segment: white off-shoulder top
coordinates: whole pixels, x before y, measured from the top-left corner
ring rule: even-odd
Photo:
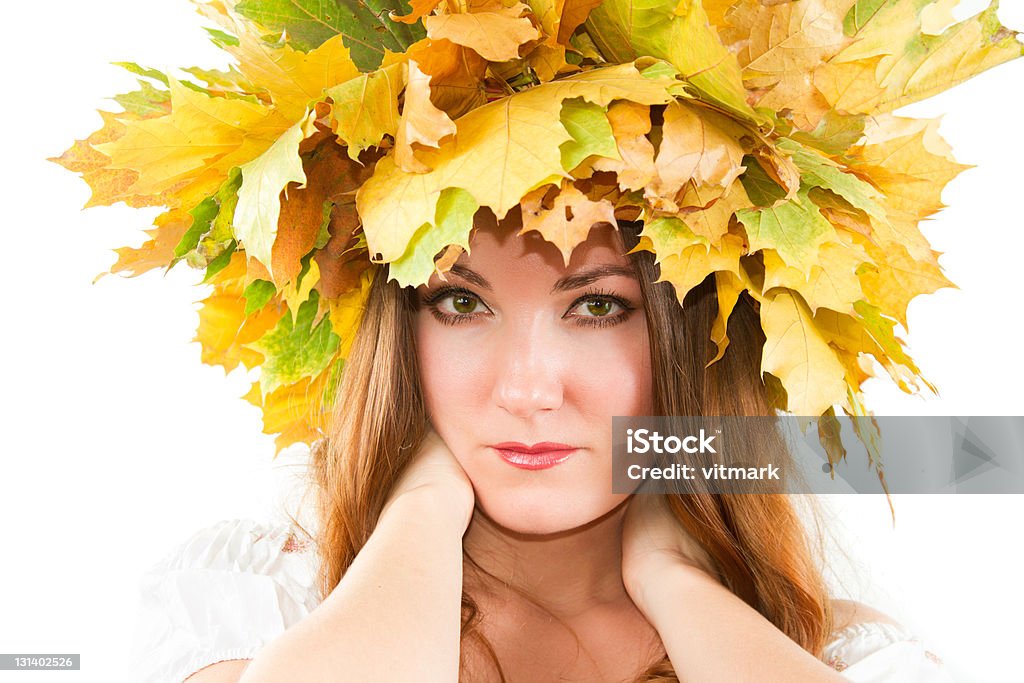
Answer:
[[[132,652],[132,680],[142,683],[179,683],[206,666],[225,660],[253,658],[258,651],[316,608],[320,601],[314,582],[317,565],[316,547],[286,523],[262,523],[250,520],[228,520],[199,531],[147,571],[140,584],[140,599]],[[940,660],[905,628],[885,623],[858,623],[833,633],[833,641],[824,649],[823,660],[849,680],[858,683],[953,683]]]

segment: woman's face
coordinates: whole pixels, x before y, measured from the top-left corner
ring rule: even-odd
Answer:
[[[534,233],[519,236],[514,228],[475,229],[469,253],[463,253],[444,281],[436,274],[418,292],[420,306],[415,321],[418,359],[427,409],[434,427],[466,471],[474,487],[479,508],[495,523],[519,533],[548,533],[575,528],[612,511],[627,495],[611,493],[611,416],[649,414],[652,409],[652,384],[648,338],[640,288],[613,227],[601,224],[573,253],[567,268],[557,248]]]

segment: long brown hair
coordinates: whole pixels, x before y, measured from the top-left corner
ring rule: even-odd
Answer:
[[[310,471],[315,496],[320,556],[319,589],[324,597],[332,591],[372,533],[387,496],[426,432],[428,420],[420,385],[413,329],[416,291],[387,281],[387,267],[378,269],[339,387],[330,437],[314,448]],[[822,575],[820,528],[810,535],[789,495],[699,494],[665,495],[671,511],[688,532],[704,547],[727,587],[807,651],[819,657],[833,626],[828,590]],[[763,340],[756,303],[744,294],[728,321],[729,348],[720,360],[705,368],[716,352],[710,333],[718,310],[714,275],[687,294],[681,307],[670,284],[657,281],[660,273],[651,253],[642,251],[629,255],[641,283],[650,341],[655,415],[772,415],[759,368]],[[471,638],[495,656],[477,628],[481,616],[471,595],[463,591],[463,647]],[[666,656],[643,673],[637,681],[678,681]],[[769,447],[777,454],[783,446],[776,432],[749,435],[751,452]],[[620,232],[626,250],[638,244],[638,224],[620,224]]]

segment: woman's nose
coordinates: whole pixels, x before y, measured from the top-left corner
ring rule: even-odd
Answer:
[[[545,329],[545,321],[536,320],[529,324],[511,326],[501,334],[495,358],[493,398],[498,406],[516,417],[528,418],[539,411],[558,410],[563,404],[563,378],[566,350],[558,343],[557,334]]]

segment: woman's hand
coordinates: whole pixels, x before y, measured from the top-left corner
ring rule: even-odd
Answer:
[[[475,503],[475,495],[470,481],[462,467],[431,425],[418,450],[396,483],[382,511],[381,517],[399,501],[415,499],[434,507],[446,509],[452,513],[464,532],[472,515]]]
[[[708,554],[682,526],[668,508],[664,495],[643,493],[633,495],[627,505],[623,526],[622,571],[624,584],[632,599],[639,604],[644,588],[665,578],[668,573],[681,569],[703,572],[717,579],[718,575]]]

